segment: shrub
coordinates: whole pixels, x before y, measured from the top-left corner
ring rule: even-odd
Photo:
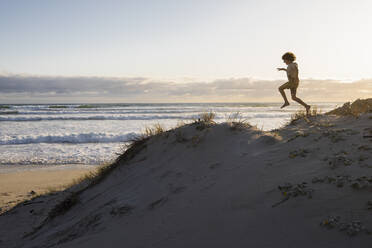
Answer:
[[[194,123],[192,124],[196,125],[196,129],[198,130],[202,130],[215,124],[215,121],[213,120],[216,116],[216,114],[212,112],[208,112],[210,113],[202,113],[200,114],[198,119],[194,119]]]
[[[247,120],[243,118],[240,112],[235,112],[237,113],[233,113],[228,116],[227,121],[228,125],[230,126],[231,130],[242,130],[242,129],[251,127],[251,126],[247,121]]]
[[[301,110],[295,112],[295,113],[291,115],[290,120],[290,124],[294,124],[297,120],[304,118],[306,118],[312,116],[316,116],[320,115],[322,111],[316,106],[312,106],[312,108],[311,108],[308,116],[304,110]]]
[[[200,114],[200,118],[199,118],[201,122],[203,122],[207,124],[215,124],[215,122],[213,121],[216,116],[216,114],[212,112],[208,112],[210,113],[202,113]]]

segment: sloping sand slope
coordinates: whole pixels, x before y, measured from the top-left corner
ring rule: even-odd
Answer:
[[[369,135],[372,127],[372,114],[364,114],[358,118],[325,115],[298,120],[293,124],[271,132],[263,132],[253,127],[233,129],[228,123],[206,126],[199,123],[187,125],[151,138],[139,146],[138,151],[132,159],[123,162],[102,181],[65,201],[64,209],[56,209],[47,217],[51,209],[79,187],[54,195],[33,199],[44,203],[18,206],[0,217],[0,247],[163,247],[214,247],[371,247],[372,243],[372,215],[368,201],[372,201],[372,139]]]

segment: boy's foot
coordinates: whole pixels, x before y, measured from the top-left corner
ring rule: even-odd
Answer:
[[[286,102],[280,107],[283,108],[287,106],[290,105],[289,102]]]
[[[306,115],[309,116],[310,114],[310,110],[311,106],[309,105],[308,105],[304,108],[306,108]]]

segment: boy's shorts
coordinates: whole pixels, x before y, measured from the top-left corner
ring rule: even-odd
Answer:
[[[299,84],[300,83],[292,82],[287,82],[285,83],[278,88],[283,89],[297,89],[297,88]]]

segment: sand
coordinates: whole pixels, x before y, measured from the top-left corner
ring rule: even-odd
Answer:
[[[0,216],[0,246],[9,248],[54,247],[70,248],[133,247],[141,248],[154,247],[165,248],[214,247],[270,247],[281,248],[295,247],[308,248],[313,247],[344,248],[349,247],[370,248],[372,243],[372,204],[372,139],[371,135],[372,115],[367,113],[358,117],[323,115],[300,119],[279,129],[265,132],[249,125],[192,123],[152,137],[135,146],[135,151],[124,156],[119,160],[115,169],[102,180],[93,185],[85,183],[55,194],[35,198],[25,204],[21,204]]]
[[[15,171],[9,170],[5,172],[0,172],[0,212],[4,212],[14,206],[18,203],[34,197],[39,194],[43,194],[47,192],[66,189],[65,188],[75,180],[81,177],[93,169],[90,165],[85,169],[78,167],[79,169],[70,168],[64,169],[59,169],[57,166],[46,169],[28,170],[21,170]]]

